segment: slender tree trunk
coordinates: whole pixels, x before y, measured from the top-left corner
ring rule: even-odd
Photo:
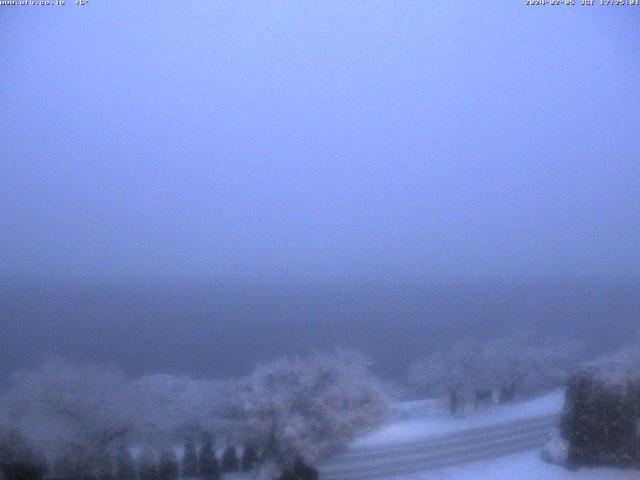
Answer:
[[[449,406],[451,414],[454,415],[458,412],[460,400],[459,397],[458,389],[459,388],[455,387],[450,391],[449,398]]]

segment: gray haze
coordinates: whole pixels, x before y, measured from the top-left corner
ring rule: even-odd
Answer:
[[[626,7],[525,7],[522,2],[126,2],[92,0],[86,7],[0,7],[0,105],[3,122],[0,134],[0,366],[11,371],[49,353],[120,363],[136,370],[170,369],[204,374],[240,373],[263,359],[316,346],[354,346],[373,353],[393,376],[430,345],[467,333],[526,327],[621,342],[639,319],[640,260],[640,9]]]

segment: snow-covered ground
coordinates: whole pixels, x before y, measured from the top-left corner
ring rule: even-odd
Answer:
[[[531,418],[559,414],[563,406],[564,391],[558,390],[540,397],[507,405],[497,405],[470,413],[461,418],[452,418],[441,403],[432,400],[403,402],[394,406],[394,419],[387,424],[359,438],[350,449],[353,455],[361,455],[357,452],[392,450],[402,449],[405,443],[408,447],[412,442],[429,441],[443,435],[485,427],[490,427]],[[399,476],[390,476],[387,480],[640,480],[640,471],[611,468],[581,468],[576,471],[570,471],[561,466],[549,464],[541,459],[540,450],[534,449],[456,466]]]
[[[538,451],[529,451],[464,465],[456,467],[403,476],[392,477],[388,480],[640,480],[640,471],[630,469],[626,470],[611,468],[582,468],[576,471],[569,471],[563,467],[549,464],[541,460]]]
[[[435,402],[431,401],[417,402],[406,402],[396,406],[394,410],[397,417],[406,419],[393,421],[388,424],[366,434],[355,441],[351,447],[355,449],[407,443],[437,435],[456,432],[475,428],[484,427],[544,415],[559,414],[563,404],[564,390],[558,390],[546,395],[530,400],[518,402],[507,405],[496,405],[473,412],[462,418],[452,418],[445,409]]]

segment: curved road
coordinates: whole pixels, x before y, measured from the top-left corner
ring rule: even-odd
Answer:
[[[325,480],[367,480],[380,479],[396,475],[408,474],[456,465],[468,462],[501,456],[506,454],[540,447],[546,442],[553,427],[557,424],[558,415],[547,415],[495,425],[436,436],[409,443],[354,449],[334,457],[328,462],[320,466],[320,479]]]

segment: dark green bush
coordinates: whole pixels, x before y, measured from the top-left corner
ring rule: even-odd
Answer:
[[[640,424],[640,387],[632,381],[611,382],[595,369],[584,369],[571,377],[566,392],[565,407],[561,420],[561,430],[563,435],[569,442],[568,462],[575,465],[588,464],[627,466],[640,466],[640,437],[638,436]]]

